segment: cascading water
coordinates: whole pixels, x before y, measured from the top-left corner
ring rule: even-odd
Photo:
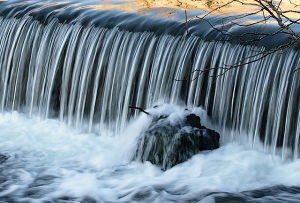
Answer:
[[[122,128],[128,119],[130,113],[127,106],[150,107],[159,100],[166,102],[177,103],[181,101],[191,106],[202,106],[219,125],[232,128],[239,131],[244,131],[251,137],[250,141],[254,144],[259,141],[259,135],[265,144],[275,152],[277,147],[283,147],[283,154],[288,146],[294,149],[294,157],[298,157],[299,137],[299,124],[298,73],[293,71],[299,66],[299,53],[293,49],[283,53],[275,53],[256,62],[243,65],[217,78],[209,77],[221,74],[225,70],[213,68],[228,64],[245,63],[246,58],[263,49],[252,46],[237,45],[221,42],[207,42],[196,36],[187,37],[183,36],[160,35],[150,32],[140,32],[134,33],[120,30],[116,27],[112,29],[96,27],[92,24],[83,27],[80,23],[72,24],[62,24],[55,18],[44,24],[28,16],[20,18],[0,18],[1,38],[1,86],[0,93],[2,110],[23,110],[31,114],[39,114],[42,118],[57,117],[69,124],[73,124],[78,127],[82,126],[84,121],[88,121],[89,131],[99,124],[108,123],[109,127]],[[176,81],[176,79],[186,79],[190,74],[195,81]],[[204,74],[199,74],[200,70],[212,69]]]
[[[38,201],[61,198],[63,193],[55,191],[53,187],[57,187],[72,197],[78,193],[80,198],[90,196],[99,201],[144,201],[161,200],[173,202],[178,194],[184,200],[197,199],[197,191],[189,187],[193,180],[183,184],[176,180],[176,172],[182,173],[190,165],[209,177],[211,175],[200,163],[205,163],[209,166],[223,154],[229,164],[241,163],[244,159],[242,155],[235,160],[229,160],[234,153],[244,153],[251,158],[245,161],[252,161],[252,157],[265,160],[266,166],[259,162],[244,168],[247,173],[257,167],[265,169],[273,168],[271,173],[274,177],[281,172],[290,173],[285,165],[281,169],[280,160],[275,165],[270,156],[243,148],[233,144],[207,156],[199,155],[184,165],[164,174],[152,166],[142,166],[137,163],[127,166],[134,141],[140,129],[129,138],[121,134],[128,126],[128,120],[134,113],[127,107],[134,106],[149,108],[158,102],[163,103],[183,104],[192,108],[201,106],[207,113],[211,123],[221,131],[223,141],[239,141],[243,134],[254,149],[262,144],[264,149],[274,154],[281,153],[282,158],[292,157],[296,159],[299,155],[300,115],[299,72],[293,71],[300,66],[299,51],[292,48],[286,51],[273,53],[259,60],[248,63],[249,57],[264,50],[264,46],[248,45],[227,42],[208,40],[200,34],[186,35],[183,24],[170,23],[170,30],[155,30],[158,25],[149,23],[143,29],[118,20],[126,14],[115,14],[114,24],[105,19],[112,12],[86,10],[76,13],[76,8],[69,8],[67,4],[55,4],[42,9],[34,4],[6,3],[0,10],[0,103],[2,114],[0,124],[4,152],[9,152],[27,145],[32,148],[32,153],[40,152],[41,148],[38,144],[49,141],[36,135],[45,133],[55,141],[31,162],[50,156],[43,164],[64,165],[67,169],[61,170],[48,168],[46,173],[41,178],[37,166],[23,159],[20,165],[25,170],[17,172],[16,178],[11,170],[4,175],[18,182],[19,186],[13,185],[7,180],[1,182],[4,192],[0,192],[0,197],[7,197],[6,201],[30,201],[26,196]],[[287,184],[279,179],[273,182],[270,177],[265,177],[258,172],[247,180],[238,182],[229,189],[224,188],[223,183],[230,180],[229,176],[220,179],[221,183],[205,189],[211,190],[235,192],[269,186],[271,184]],[[125,179],[127,174],[138,172],[142,168],[153,179],[152,183],[141,184],[130,178],[130,184],[137,184],[140,192],[134,193],[135,188],[130,186],[126,194],[126,184],[115,183],[107,177]],[[89,168],[88,173],[73,172],[72,166],[78,165],[81,159],[73,159],[74,151],[65,149],[63,145],[73,148],[98,147],[93,141],[104,148],[96,151],[98,158],[80,149],[81,158],[85,159],[90,156],[78,169],[84,171]],[[48,120],[56,118],[72,127],[103,135],[90,140],[78,137],[78,132],[74,132],[58,121]],[[20,141],[24,126],[36,124],[45,130],[39,131],[39,127],[32,126],[25,130],[25,134],[34,134],[27,138],[32,139],[34,144],[27,141],[16,148],[10,143]],[[68,185],[77,183],[70,180],[75,177],[88,183],[88,189],[83,191],[77,188],[68,189]],[[51,196],[43,199],[40,191],[33,191],[40,177],[47,193]],[[170,181],[179,184],[167,191],[172,197],[160,193],[167,188],[158,184],[160,177],[167,186]],[[243,64],[223,74],[224,68],[215,68],[238,63]],[[131,142],[120,151],[128,156],[113,157],[124,142]],[[113,131],[118,138],[108,137],[104,127]],[[13,111],[25,113],[31,118],[19,115],[4,113]],[[76,144],[66,144],[68,139],[78,140],[83,146]],[[113,162],[105,161],[105,154],[112,153]],[[59,155],[53,155],[56,150],[68,158],[60,160]],[[61,138],[52,133],[49,128],[57,129]],[[261,178],[266,182],[254,184],[256,178]],[[134,122],[147,123],[147,119],[141,118]],[[132,22],[136,22],[136,16],[127,16],[127,20],[133,18]],[[202,175],[198,187],[206,182]],[[105,169],[99,175],[91,171]],[[241,190],[236,189],[238,184],[245,184]],[[291,165],[297,168],[299,164],[295,160]],[[9,198],[9,193],[22,199]],[[99,186],[98,180],[104,181],[104,186]],[[160,194],[158,199],[153,197],[155,192]],[[235,173],[235,169],[229,169],[228,173]],[[114,166],[113,171],[104,168]],[[95,188],[101,187],[101,191],[97,193]],[[35,120],[35,116],[40,117],[42,121]],[[183,191],[186,186],[191,193]],[[56,139],[62,139],[61,144],[57,143]],[[31,174],[27,172],[31,170],[38,171]],[[15,160],[21,155],[16,152]],[[145,181],[145,177],[141,175],[140,180]],[[7,134],[16,136],[9,139]],[[100,14],[95,21],[95,13]],[[117,164],[125,164],[118,169]],[[49,121],[49,127],[43,126]],[[113,187],[114,191],[106,192]],[[229,148],[237,149],[231,152]]]

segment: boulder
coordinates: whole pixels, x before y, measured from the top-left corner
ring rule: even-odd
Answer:
[[[166,170],[176,165],[185,161],[201,151],[215,149],[219,147],[219,139],[220,137],[218,133],[202,125],[200,117],[194,114],[190,113],[177,122],[171,122],[166,115],[155,117],[153,118],[152,122],[148,128],[139,138],[136,152],[133,160],[145,161],[149,161],[153,164],[160,166],[162,170]]]

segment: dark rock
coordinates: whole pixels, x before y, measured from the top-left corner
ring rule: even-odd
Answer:
[[[189,114],[179,122],[175,124],[170,122],[167,116],[159,116],[153,120],[150,126],[138,140],[138,147],[134,159],[141,161],[149,161],[154,164],[159,165],[164,170],[171,168],[175,165],[183,162],[200,152],[206,150],[212,150],[219,147],[219,139],[220,137],[218,133],[201,125],[200,117],[194,114]]]
[[[193,127],[200,128],[202,128],[201,124],[201,120],[200,117],[194,114],[188,114],[190,115],[186,116],[186,120],[187,124],[188,124]]]

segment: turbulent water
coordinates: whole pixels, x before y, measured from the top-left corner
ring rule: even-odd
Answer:
[[[79,128],[88,123],[87,128],[91,132],[100,125],[107,123],[109,128],[119,129],[123,127],[133,112],[129,110],[129,106],[151,107],[157,102],[183,103],[189,106],[202,106],[218,125],[249,134],[249,142],[255,146],[261,139],[265,144],[265,149],[277,153],[278,147],[283,148],[282,157],[298,157],[299,153],[300,116],[299,112],[299,72],[294,71],[299,65],[299,52],[293,49],[268,55],[260,60],[256,53],[263,51],[264,47],[248,46],[216,41],[206,41],[198,36],[185,37],[181,35],[159,34],[151,32],[136,32],[122,31],[117,27],[112,29],[97,27],[93,24],[85,26],[79,23],[62,24],[54,17],[46,25],[28,16],[20,18],[0,18],[0,72],[1,76],[0,101],[1,110],[15,110],[47,118],[56,117],[69,124]],[[242,64],[238,67],[228,71],[223,67],[229,64]],[[292,154],[288,153],[288,147],[293,149]]]
[[[299,188],[290,186],[300,185],[300,161],[288,162],[282,161],[280,157],[269,155],[236,143],[223,143],[220,149],[196,155],[186,162],[164,172],[157,167],[149,163],[136,163],[130,161],[130,157],[134,154],[136,138],[143,129],[149,122],[149,118],[143,115],[129,123],[125,130],[117,136],[113,136],[108,132],[101,136],[79,132],[56,120],[41,120],[37,118],[30,118],[26,115],[15,112],[11,113],[2,113],[0,119],[0,143],[1,153],[8,155],[9,159],[0,166],[0,196],[1,202],[134,202],[239,202],[247,201],[252,202],[297,202]]]
[[[190,202],[297,202],[300,197],[300,170],[299,153],[300,119],[299,72],[294,70],[300,66],[298,47],[270,54],[260,59],[261,54],[286,40],[283,36],[269,38],[259,44],[247,45],[231,41],[219,41],[220,35],[204,22],[192,21],[187,32],[185,23],[160,19],[155,20],[124,12],[95,10],[86,8],[82,2],[32,1],[25,2],[17,0],[0,3],[0,202]],[[157,109],[161,112],[167,111],[180,114],[188,107],[201,114],[204,124],[221,133],[221,146],[218,150],[204,152],[179,165],[164,172],[150,163],[131,162],[136,148],[137,138],[150,122],[149,118],[128,107],[133,106],[149,108],[162,103],[173,103]],[[226,69],[229,65],[239,64],[238,68]],[[216,24],[220,18],[212,18]]]

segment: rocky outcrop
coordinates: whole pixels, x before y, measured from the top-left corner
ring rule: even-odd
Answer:
[[[176,122],[171,122],[168,115],[165,115],[153,118],[152,122],[147,130],[139,138],[138,143],[138,147],[135,154],[134,160],[144,161],[148,161],[159,166],[164,170],[167,170],[175,165],[183,162],[200,152],[206,150],[212,150],[219,147],[219,139],[220,137],[218,133],[205,127],[201,123],[200,117],[194,114],[190,113],[185,116]]]

